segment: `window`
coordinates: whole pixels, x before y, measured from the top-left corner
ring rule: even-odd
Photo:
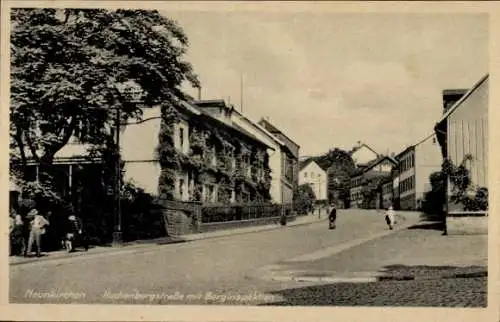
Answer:
[[[216,149],[214,145],[212,148],[212,158],[211,162],[212,166],[217,166],[217,158]]]
[[[215,198],[214,191],[215,193],[215,189],[213,185],[206,185],[205,196],[204,201],[207,202],[213,202]]]
[[[435,136],[432,140],[432,143],[435,144],[436,144],[436,140]]]
[[[184,148],[184,128],[180,127],[182,128],[179,128],[179,133],[180,147],[183,152]]]
[[[179,195],[181,200],[183,200],[184,192],[184,179],[180,179],[179,182]]]
[[[304,178],[307,178],[307,172],[304,172]]]
[[[311,177],[314,177],[314,172],[311,172]]]

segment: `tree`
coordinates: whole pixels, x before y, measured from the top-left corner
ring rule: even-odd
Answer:
[[[20,165],[21,175],[25,169],[29,156],[41,164],[51,165],[55,155],[73,137],[90,146],[90,152],[100,152],[96,149],[112,142],[114,123],[120,111],[120,122],[141,117],[141,107],[164,106],[176,106],[187,97],[180,88],[186,81],[198,87],[198,81],[189,63],[182,59],[188,47],[188,40],[182,29],[173,21],[160,15],[157,11],[138,10],[68,9],[11,9],[12,26],[11,43],[11,161]]]
[[[330,202],[343,201],[345,206],[347,206],[350,198],[350,175],[355,171],[355,164],[349,153],[338,148],[334,148],[329,150],[326,154],[320,156],[315,159],[319,166],[327,170],[328,180],[328,197]]]
[[[462,204],[464,211],[484,211],[488,209],[488,189],[485,187],[477,187],[472,184],[469,171],[467,168],[467,162],[473,162],[473,157],[470,155],[466,155],[461,163],[457,166],[447,159],[442,163],[441,171],[435,172],[430,175],[431,190],[424,195],[423,210],[427,215],[437,215],[442,217],[444,214],[444,207],[447,201],[446,183],[448,179],[451,185],[449,201],[455,204]]]
[[[363,180],[361,193],[363,197],[363,203],[366,208],[369,208],[372,203],[377,201],[376,198],[381,188],[381,184],[391,177],[385,176],[376,176],[369,178],[364,178]]]
[[[461,205],[465,211],[484,211],[488,210],[488,188],[474,185],[470,177],[470,172],[467,166],[467,162],[474,162],[474,157],[468,153],[457,167],[451,160],[447,159],[443,162],[442,169],[443,174],[448,178],[451,184],[451,192],[449,201],[457,205]]]
[[[295,205],[296,203],[297,211],[302,214],[305,214],[312,210],[313,204],[316,199],[316,197],[313,190],[311,186],[307,184],[303,184],[299,186],[298,185],[297,192],[293,194],[295,199],[294,201]]]
[[[429,179],[431,186],[431,190],[425,193],[423,202],[422,207],[423,212],[428,215],[441,216],[441,218],[444,213],[444,207],[446,200],[446,178],[445,174],[441,171],[431,173]]]

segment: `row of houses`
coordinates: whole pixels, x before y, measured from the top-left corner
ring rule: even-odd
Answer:
[[[268,202],[287,204],[293,202],[293,192],[298,185],[298,163],[300,146],[281,131],[268,119],[262,119],[257,122],[253,121],[225,100],[200,100],[185,101],[178,110],[180,118],[173,126],[173,142],[181,166],[176,170],[175,179],[171,190],[176,201],[200,201],[205,203]],[[157,151],[162,123],[161,108],[157,107],[143,108],[142,121],[121,127],[120,140],[120,148],[124,180],[154,196],[161,194],[160,179],[162,172]],[[74,139],[56,154],[54,164],[50,170],[56,178],[53,182],[55,188],[63,197],[71,199],[76,208],[83,212],[86,205],[96,200],[103,190],[111,188],[104,183],[102,159],[91,160],[86,156],[88,147]],[[41,166],[33,162],[30,165],[31,180],[37,181]]]
[[[420,210],[426,193],[431,190],[430,175],[434,172],[440,171],[444,160],[449,160],[455,165],[460,165],[467,155],[472,157],[471,161],[466,164],[473,187],[488,187],[488,181],[487,173],[488,165],[488,74],[469,89],[448,89],[442,91],[443,109],[443,116],[426,137],[397,154],[381,155],[362,142],[354,151],[359,153],[353,156],[357,165],[357,170],[351,175],[350,200],[350,206],[356,208],[386,208],[391,205],[397,209],[406,210]],[[453,187],[447,182],[447,202],[445,206],[448,217],[454,213],[463,213],[463,205],[450,202],[450,197]],[[359,154],[363,155],[363,159],[357,160]]]

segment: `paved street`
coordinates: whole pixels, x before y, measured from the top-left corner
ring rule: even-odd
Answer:
[[[62,258],[49,261],[33,262],[11,266],[11,301],[17,303],[125,303],[148,304],[212,303],[216,304],[287,305],[369,305],[406,305],[416,305],[430,300],[429,294],[434,294],[434,305],[475,305],[484,301],[485,277],[442,280],[418,281],[391,281],[374,283],[322,285],[304,282],[271,280],[259,275],[264,267],[310,256],[311,265],[339,256],[349,257],[352,248],[354,255],[359,256],[360,249],[371,241],[356,245],[382,233],[393,235],[400,233],[388,231],[382,216],[373,211],[340,211],[338,218],[338,230],[328,230],[326,221],[295,227],[284,227],[274,230],[183,243],[142,248],[132,252],[111,252],[103,256],[86,255],[67,259]],[[417,221],[417,215],[409,213],[401,224],[410,224]],[[446,297],[433,289],[449,290]],[[460,300],[459,293],[467,296],[467,300]],[[397,291],[404,292],[405,296],[397,296]],[[333,255],[334,249],[342,252]],[[423,300],[415,301],[415,296]],[[389,236],[374,240],[383,240]]]

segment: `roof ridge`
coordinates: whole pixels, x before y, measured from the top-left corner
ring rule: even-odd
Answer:
[[[487,74],[480,78],[480,80],[475,83],[455,104],[451,106],[448,110],[437,123],[439,124],[449,117],[470,95],[478,89],[480,85],[486,81],[489,77],[489,73],[487,73]]]

